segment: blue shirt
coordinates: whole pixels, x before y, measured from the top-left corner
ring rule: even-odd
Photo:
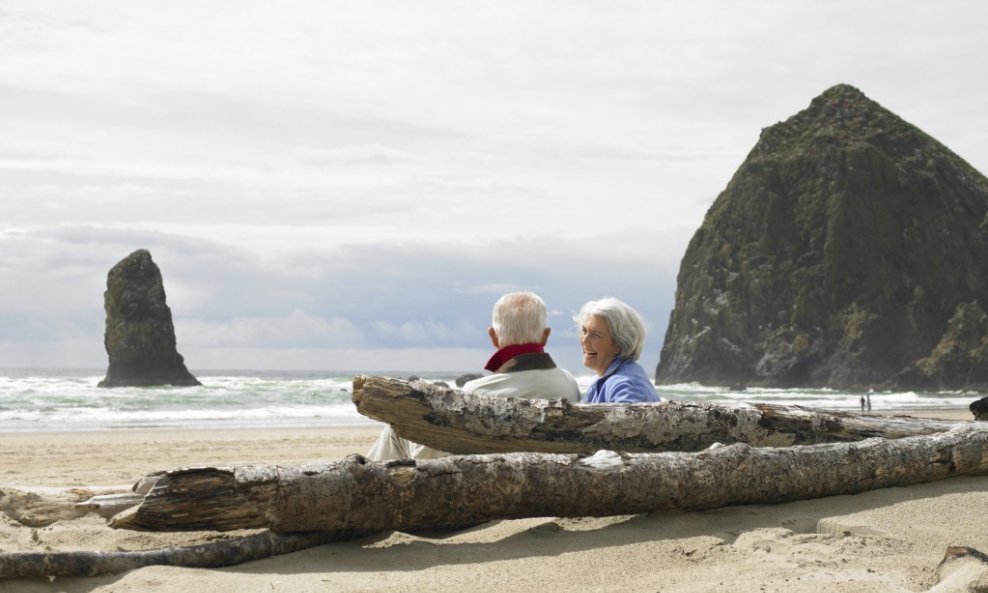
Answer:
[[[620,358],[612,361],[605,373],[592,384],[588,388],[582,403],[623,403],[654,402],[661,401],[651,381],[644,370],[638,363],[626,358]]]

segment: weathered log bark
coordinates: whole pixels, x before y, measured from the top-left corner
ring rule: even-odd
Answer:
[[[957,475],[988,471],[988,428],[970,423],[947,432],[892,440],[876,438],[858,442],[774,448],[736,444],[694,453],[621,454],[602,450],[593,455],[523,453],[457,456],[427,461],[369,462],[357,454],[335,463],[292,467],[252,466],[228,468],[194,468],[160,473],[140,505],[117,514],[111,521],[113,527],[152,530],[223,530],[267,527],[276,532],[359,530],[369,531],[423,529],[490,520],[542,516],[601,516],[639,513],[665,509],[705,509],[748,503],[772,503],[829,496],[930,481]]]
[[[244,537],[192,546],[163,548],[154,550],[103,552],[95,551],[32,552],[0,553],[0,578],[63,577],[80,577],[119,574],[145,566],[160,565],[203,568],[214,568],[234,565],[263,558],[292,552],[322,544],[344,539],[350,535],[345,532],[324,532],[281,534],[264,532]]]
[[[655,404],[573,404],[564,399],[531,400],[472,394],[419,381],[411,382],[383,377],[358,376],[354,378],[352,399],[361,414],[390,424],[401,437],[455,454],[511,452],[588,453],[601,449],[629,452],[699,451],[716,442],[724,444],[742,442],[755,446],[784,446],[856,441],[873,437],[897,438],[942,432],[967,423],[865,415],[762,403],[727,406],[708,403],[666,402]]]
[[[988,593],[988,555],[970,547],[952,546],[947,549],[944,557],[937,569],[939,583],[928,591],[928,593]]]

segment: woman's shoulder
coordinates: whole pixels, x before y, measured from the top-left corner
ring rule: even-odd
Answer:
[[[642,366],[636,361],[629,359],[623,359],[617,366],[613,368],[611,375],[613,377],[620,377],[626,380],[634,380],[642,378],[647,378],[647,374]]]
[[[654,401],[658,399],[657,393],[644,371],[636,362],[631,361],[622,367],[619,371],[607,378],[604,383],[604,390],[617,399],[611,401]]]

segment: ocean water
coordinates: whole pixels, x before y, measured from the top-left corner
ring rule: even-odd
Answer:
[[[195,387],[97,388],[106,371],[71,369],[0,369],[0,431],[76,431],[118,429],[186,429],[219,428],[373,426],[378,423],[360,415],[351,401],[353,372],[192,371],[204,385]],[[693,384],[659,386],[658,390],[663,399],[721,402],[763,402],[850,411],[859,411],[862,392],[846,392],[824,389],[772,389],[750,388],[742,392]],[[982,395],[966,393],[870,392],[873,411],[903,411],[943,407],[964,409]],[[420,378],[454,385],[459,372],[416,373]],[[407,379],[408,373],[375,372],[371,374]],[[595,379],[591,375],[577,377],[583,390]]]

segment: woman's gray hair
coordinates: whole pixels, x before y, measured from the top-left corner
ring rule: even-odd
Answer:
[[[512,345],[534,343],[542,343],[548,316],[546,305],[538,295],[530,292],[514,292],[503,295],[495,304],[492,313],[492,327],[497,335],[501,347]]]
[[[587,302],[573,320],[582,325],[592,316],[599,316],[607,321],[613,339],[620,351],[618,356],[636,361],[640,356],[643,350],[646,333],[644,320],[635,310],[625,303],[613,297],[606,297],[601,299]]]

